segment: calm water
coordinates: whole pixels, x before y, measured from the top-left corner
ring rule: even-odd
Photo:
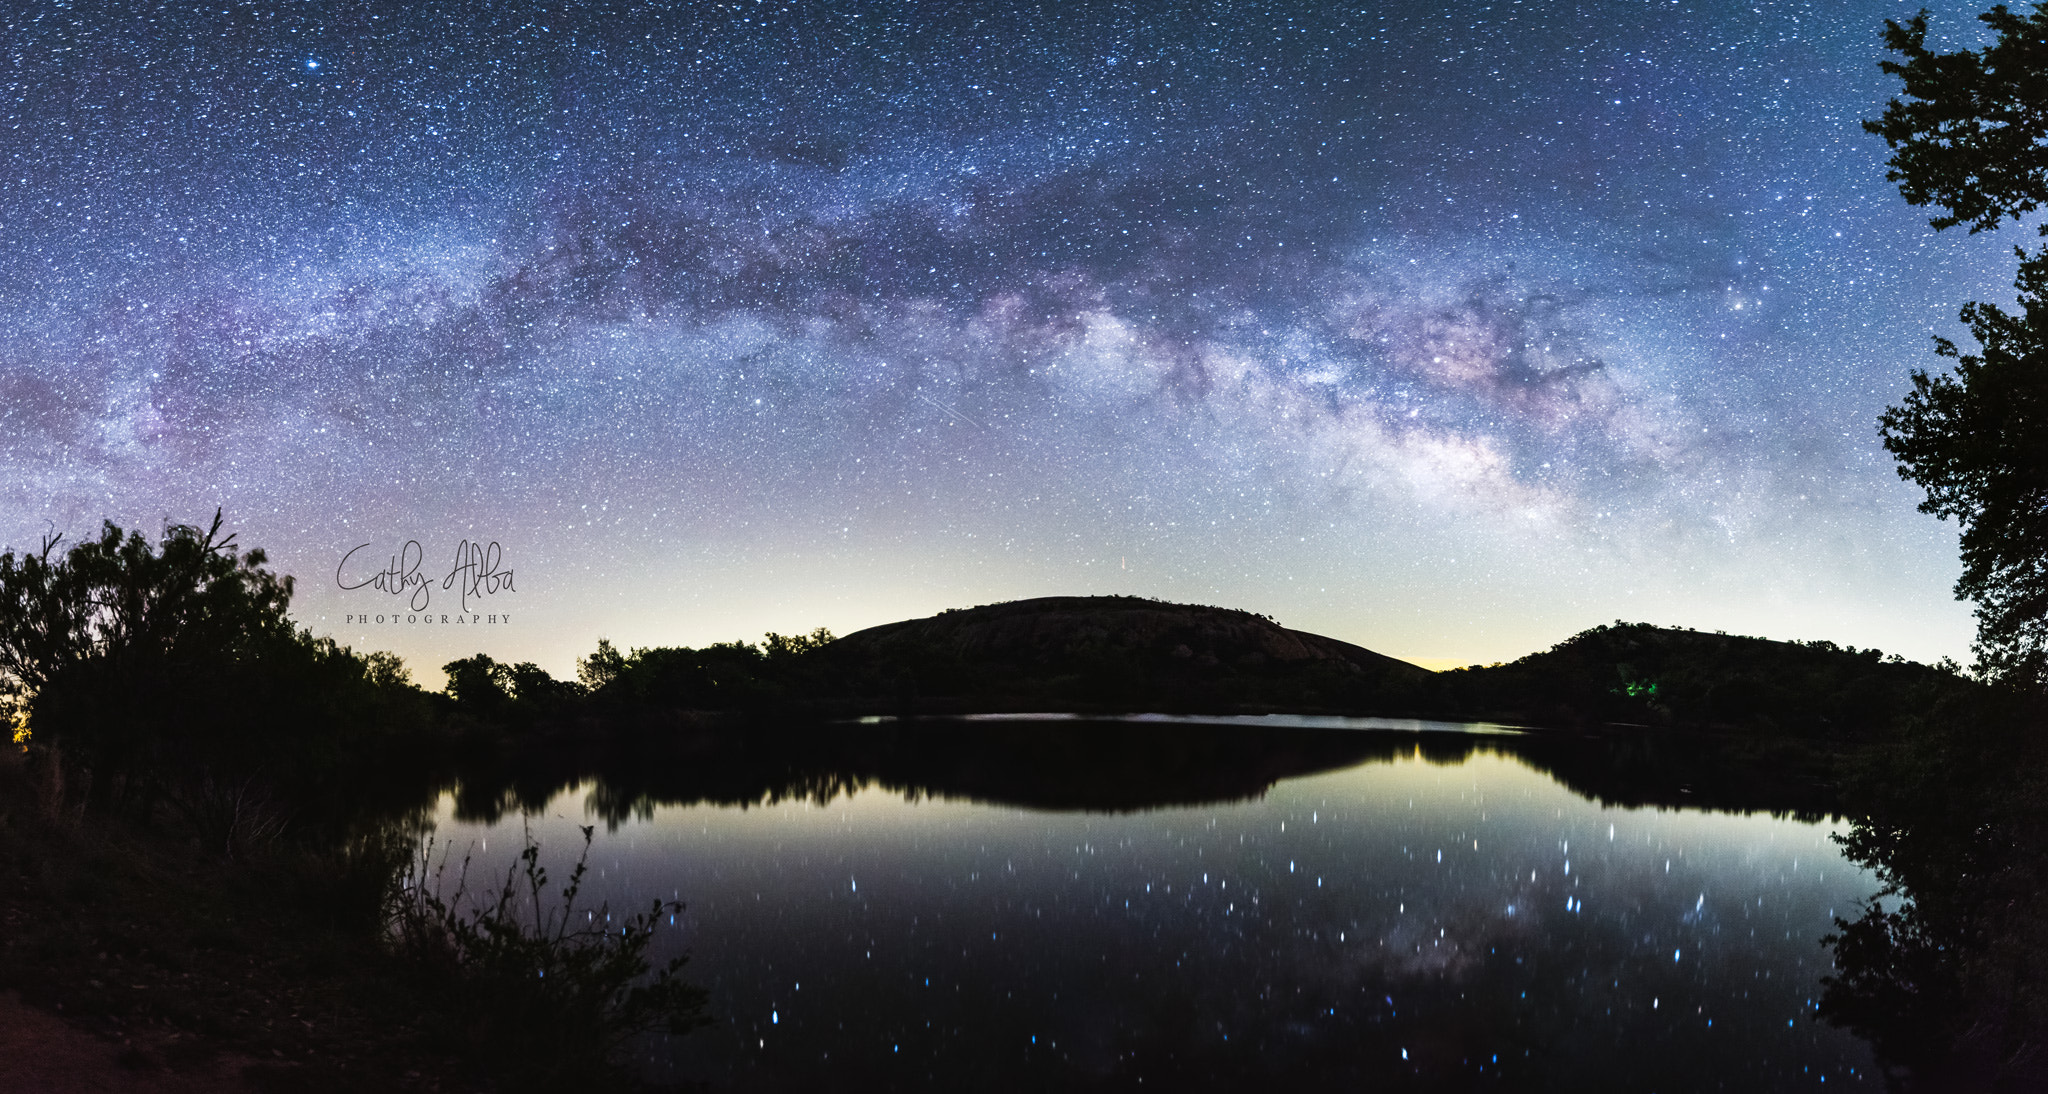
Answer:
[[[918,1088],[1232,1087],[1283,1082],[1299,1088],[1535,1086],[1661,1090],[1821,1088],[1879,1080],[1865,1044],[1812,1018],[1829,955],[1818,940],[1877,886],[1836,852],[1830,824],[1687,809],[1604,807],[1564,786],[1495,736],[1424,754],[1421,736],[1382,734],[1373,757],[1338,769],[1284,777],[1250,799],[1116,811],[1036,808],[885,787],[857,773],[744,805],[661,805],[646,798],[622,814],[615,795],[593,782],[558,794],[528,823],[558,878],[581,841],[576,824],[598,824],[589,894],[620,909],[674,896],[688,903],[659,945],[693,954],[689,977],[710,990],[717,1028],[647,1049],[653,1075],[740,1089],[873,1085]],[[500,869],[519,846],[521,817],[465,824],[443,799],[439,835]]]

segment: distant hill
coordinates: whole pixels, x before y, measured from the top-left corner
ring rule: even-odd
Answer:
[[[1829,642],[1790,642],[1619,622],[1586,630],[1549,649],[1507,664],[1439,673],[1445,698],[1458,713],[1552,725],[1624,723],[1812,738],[1854,739],[1908,711],[1932,711],[1940,698],[1978,688],[1951,667],[1929,666]]]
[[[1269,618],[1244,611],[1126,597],[1047,597],[976,607],[870,628],[833,641],[818,653],[848,689],[880,700],[879,710],[911,704],[922,713],[949,710],[1259,710],[1408,709],[1431,698],[1430,671],[1345,642],[1280,626]]]
[[[750,719],[1019,712],[1328,713],[1480,719],[1559,728],[1628,727],[1691,729],[1811,742],[1863,740],[1904,716],[1933,717],[1941,703],[1981,688],[1950,667],[1932,667],[1826,642],[1797,643],[1626,623],[1593,628],[1510,664],[1435,673],[1352,644],[1288,628],[1253,612],[1130,597],[1048,597],[981,606],[873,627],[832,641],[827,634],[688,649],[637,650],[598,666],[592,709],[662,717],[679,712],[723,713]],[[485,720],[545,712],[548,697],[519,684],[496,708],[471,711]]]

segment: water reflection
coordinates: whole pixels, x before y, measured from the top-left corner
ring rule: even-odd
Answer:
[[[1154,716],[1118,721],[1066,719],[1032,722],[960,719],[741,732],[674,732],[636,737],[589,754],[537,748],[522,754],[514,767],[467,763],[455,802],[458,817],[490,822],[510,811],[537,812],[568,785],[597,782],[592,815],[614,825],[664,805],[723,804],[744,806],[795,797],[823,801],[868,783],[914,796],[936,796],[1043,809],[1129,810],[1241,800],[1265,793],[1280,779],[1389,759],[1417,748],[1434,763],[1456,763],[1480,751],[1509,751],[1573,789],[1604,803],[1764,811],[1816,821],[1836,805],[1827,781],[1793,764],[1731,754],[1724,742],[1666,731],[1636,735],[1504,734],[1505,727],[1364,719],[1258,719],[1258,728],[1213,719]],[[1292,722],[1367,722],[1404,731],[1334,731]]]
[[[1545,772],[1523,743],[1407,734],[1297,733],[1061,734],[1043,726],[975,727],[979,741],[845,734],[811,742],[865,764],[833,770],[790,751],[720,773],[643,770],[636,780],[591,782],[554,794],[533,824],[545,847],[570,849],[591,817],[615,823],[594,852],[594,893],[620,907],[674,894],[690,905],[662,945],[690,948],[721,1027],[650,1051],[655,1075],[750,1089],[848,1085],[1028,1088],[1289,1084],[1319,1090],[1392,1080],[1423,1087],[1565,1085],[1679,1090],[1740,1083],[1776,1090],[1867,1078],[1870,1053],[1855,1037],[1812,1020],[1832,917],[1875,890],[1871,878],[1836,854],[1827,824],[1763,815],[1597,804]],[[441,833],[504,851],[516,847],[517,818],[462,822],[454,798],[442,801]]]

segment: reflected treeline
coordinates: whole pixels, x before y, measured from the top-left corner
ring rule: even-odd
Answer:
[[[1854,823],[1845,844],[1850,858],[1874,870],[1885,885],[1886,901],[1872,903],[1830,939],[1838,969],[1820,1003],[1823,1016],[1870,1039],[1883,1059],[1912,1090],[2048,1090],[2048,917],[2041,906],[2048,887],[2043,850],[2048,847],[2048,722],[2038,698],[1998,692],[1922,713],[1892,740],[1859,753],[1848,766],[1843,793]]]
[[[1833,774],[1841,753],[1799,741],[1757,739],[1634,727],[1610,727],[1600,732],[1541,732],[1519,737],[1503,749],[1580,794],[1605,806],[1701,809],[1742,813],[1757,812],[1811,822],[1839,813],[1843,806]]]
[[[902,794],[1046,810],[1124,811],[1233,802],[1259,797],[1280,780],[1415,756],[1436,764],[1459,764],[1479,752],[1514,756],[1601,804],[1773,812],[1814,819],[1834,808],[1833,793],[1810,755],[1763,770],[1750,749],[1715,738],[1683,735],[1546,733],[1514,736],[1086,721],[1058,723],[929,720],[881,725],[756,727],[745,733],[675,733],[656,738],[621,734],[610,749],[537,750],[461,767],[454,791],[459,817],[489,823],[513,812],[537,812],[565,788],[592,783],[589,807],[612,826],[665,806],[748,806],[792,799],[823,803],[869,785]]]

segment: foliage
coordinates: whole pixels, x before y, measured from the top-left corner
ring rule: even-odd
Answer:
[[[787,636],[770,632],[762,645],[740,642],[717,643],[698,649],[683,647],[635,648],[623,655],[609,641],[601,639],[592,655],[578,661],[579,680],[608,706],[649,709],[731,711],[760,709],[807,694],[814,686],[815,653],[834,639],[829,631],[821,627],[807,635]]]
[[[1953,372],[1935,376],[1916,369],[1911,393],[1880,420],[1884,444],[1899,462],[1898,474],[1926,489],[1921,511],[1959,521],[1964,568],[1956,594],[1976,602],[1978,670],[1990,677],[2027,685],[2048,681],[2048,250],[2031,255],[2017,247],[2019,312],[1971,302],[1960,313],[1980,349],[1968,354],[1947,339],[1936,338],[1938,354],[1956,362]],[[1895,150],[1887,176],[1912,205],[1936,205],[1946,211],[1929,222],[1938,230],[1965,223],[1973,234],[2036,211],[2048,198],[2048,4],[2023,18],[2000,5],[1979,17],[1998,37],[1983,50],[1938,54],[1927,49],[1925,12],[1904,24],[1886,21],[1886,45],[1905,60],[1882,65],[1903,82],[1906,98],[1891,101],[1880,118],[1863,123]]]
[[[482,653],[445,664],[447,694],[468,727],[485,733],[545,731],[561,742],[573,740],[587,727],[622,717],[630,725],[643,716],[691,712],[743,713],[756,716],[784,709],[831,691],[832,680],[821,651],[835,639],[828,629],[819,628],[805,635],[767,634],[763,643],[723,642],[700,648],[676,647],[634,648],[624,653],[603,637],[590,655],[578,659],[576,680],[556,680],[534,663],[503,664]]]
[[[1938,337],[1935,349],[1955,367],[1938,377],[1916,369],[1911,393],[1881,418],[1881,433],[1903,476],[1927,491],[1921,511],[1959,521],[1963,569],[1955,591],[1976,602],[1978,672],[2012,687],[1910,706],[1895,740],[1866,751],[1849,787],[1859,806],[1844,848],[1879,875],[1893,908],[1874,901],[1830,939],[1841,971],[1828,982],[1822,1013],[1873,1039],[1882,1054],[1962,1089],[2041,1089],[2048,1077],[2048,937],[2037,909],[2045,878],[2040,850],[2048,830],[2048,755],[2044,755],[2037,690],[2048,683],[2048,253],[2016,247],[2018,312],[1972,301],[1960,314],[1979,346],[1974,354]],[[1902,80],[1905,94],[1864,126],[1894,149],[1888,175],[1909,203],[1942,209],[1929,223],[1938,230],[1966,223],[1971,234],[2023,219],[2048,203],[2048,4],[2023,17],[2000,5],[1978,17],[1996,38],[1981,50],[1938,54],[1927,49],[1925,12],[1903,25],[1887,20],[1885,43],[1900,59],[1882,67]]]
[[[1886,19],[1885,45],[1905,60],[1881,63],[1883,72],[1901,78],[1908,101],[1893,99],[1879,119],[1864,121],[1865,130],[1883,137],[1895,151],[1887,176],[1913,206],[1936,204],[1948,212],[1930,222],[1937,230],[1968,222],[1972,233],[1996,227],[2005,218],[2016,220],[2048,200],[2048,101],[2048,4],[2037,4],[2031,17],[2018,16],[2001,3],[1978,17],[1998,38],[1984,50],[1937,54],[1924,47],[1928,26],[1924,10],[1903,25]]]
[[[333,798],[346,762],[366,758],[375,735],[420,722],[422,698],[391,654],[365,656],[296,628],[287,614],[293,581],[267,570],[262,550],[240,553],[217,512],[209,528],[174,524],[156,543],[106,522],[100,535],[60,553],[61,536],[47,536],[37,552],[0,554],[0,695],[18,735],[58,755],[84,779],[93,802],[145,814],[166,806],[192,824],[208,845],[228,852],[275,836],[291,816],[323,796]]]
[[[1926,489],[1920,510],[1960,523],[1963,572],[1956,585],[1957,595],[1976,601],[1978,669],[1988,676],[2017,683],[2048,681],[2048,262],[2025,262],[2020,275],[2022,314],[2015,316],[1987,304],[1970,303],[1961,314],[1982,348],[1968,355],[1947,339],[1938,339],[1937,352],[1957,362],[1953,373],[1934,376],[1916,369],[1911,393],[1881,418],[1885,446],[1899,460],[1899,474]]]
[[[512,701],[510,666],[501,664],[483,653],[471,657],[450,662],[442,667],[448,678],[445,691],[462,707],[482,712],[494,712]]]
[[[819,627],[806,635],[785,636],[774,632],[767,632],[764,638],[763,649],[764,656],[770,663],[794,661],[822,649],[835,639],[828,628]]]
[[[387,915],[392,943],[419,968],[441,977],[470,1049],[520,1089],[587,1088],[608,1079],[624,1082],[615,1066],[617,1054],[631,1039],[650,1033],[684,1034],[704,1024],[704,992],[679,979],[687,957],[677,957],[651,974],[646,955],[661,920],[682,910],[681,903],[655,900],[647,911],[614,923],[608,905],[587,911],[584,922],[574,920],[594,830],[585,826],[583,851],[560,894],[558,907],[550,907],[548,872],[539,863],[540,846],[528,832],[520,855],[497,890],[473,898],[466,888],[469,860],[465,858],[452,897],[441,897],[447,854],[435,865],[431,838],[396,879],[388,897]]]
[[[513,730],[524,734],[540,726],[558,724],[590,693],[589,687],[576,681],[558,681],[533,662],[503,663],[481,653],[443,665],[449,680],[445,690],[468,728],[492,731]]]
[[[223,536],[218,513],[210,529],[173,525],[155,548],[142,536],[105,523],[101,535],[58,555],[61,536],[46,537],[38,553],[0,554],[0,694],[49,740],[86,752],[103,765],[116,766],[148,748],[150,738],[187,712],[160,700],[189,688],[195,673],[212,683],[295,637],[285,613],[292,583],[267,571],[261,550],[237,556],[232,535]]]
[[[579,682],[593,692],[601,690],[618,679],[627,666],[627,660],[608,639],[601,637],[594,652],[587,658],[580,658],[577,663]]]

